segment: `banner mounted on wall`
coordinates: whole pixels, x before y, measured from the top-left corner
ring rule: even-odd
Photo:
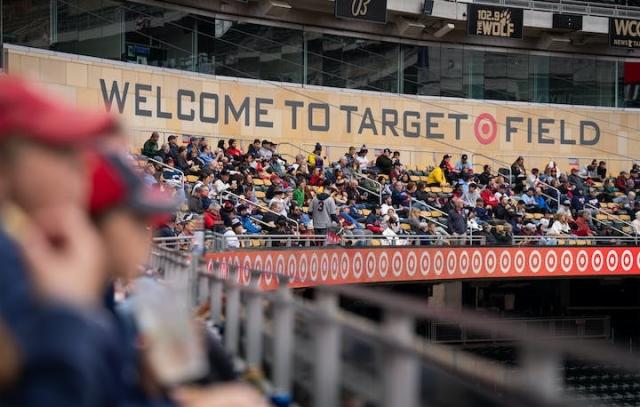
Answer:
[[[387,8],[387,0],[335,0],[335,16],[339,18],[353,19],[383,24],[387,22],[386,16]]]
[[[467,20],[468,21],[467,30],[468,34],[492,37],[505,38],[522,38],[523,34],[523,9],[470,4],[468,5]]]
[[[640,48],[640,20],[617,18],[609,18],[609,35],[610,45],[614,47],[633,48]]]

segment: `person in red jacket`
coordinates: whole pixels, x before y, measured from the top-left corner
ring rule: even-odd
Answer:
[[[224,224],[220,213],[220,205],[217,203],[211,203],[205,212],[203,217],[205,229],[210,230],[214,230]],[[224,226],[221,227],[224,228]]]
[[[484,189],[483,189],[481,193],[480,194],[481,199],[484,201],[485,206],[493,208],[497,207],[499,205],[499,201],[496,197],[494,193],[488,187]]]
[[[586,217],[583,211],[580,211],[575,219],[575,223],[577,227],[575,231],[575,235],[580,236],[591,236],[594,234],[589,225],[586,219]]]
[[[241,149],[238,148],[238,144],[237,140],[233,139],[229,139],[229,146],[226,151],[225,150],[226,155],[231,156],[233,159],[238,160],[242,157],[243,153]]]

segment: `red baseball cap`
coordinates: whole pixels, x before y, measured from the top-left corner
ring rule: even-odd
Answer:
[[[117,121],[115,117],[104,111],[82,109],[72,106],[61,100],[54,99],[28,85],[23,79],[7,76],[0,76],[0,142],[12,135],[17,135],[50,145],[61,146],[72,144],[79,144],[99,136],[103,136],[115,132],[117,128]]]
[[[89,163],[91,178],[91,193],[89,201],[89,209],[91,216],[95,217],[108,212],[112,209],[122,207],[135,212],[146,219],[154,219],[174,212],[177,208],[177,201],[167,193],[144,183],[142,179],[133,169],[122,154],[101,152],[91,157]]]

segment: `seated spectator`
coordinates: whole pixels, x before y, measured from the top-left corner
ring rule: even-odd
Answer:
[[[176,181],[182,181],[182,175],[174,166],[174,161],[172,157],[168,157],[164,163],[168,166],[163,168],[162,175],[162,180],[166,182],[175,180]]]
[[[261,226],[254,223],[250,215],[248,207],[243,205],[237,206],[237,211],[243,228],[245,229],[247,234],[259,234],[262,230]]]
[[[485,209],[485,204],[482,198],[478,198],[476,201],[474,210],[477,220],[480,224],[485,223],[491,222],[492,220],[491,212],[490,207]]]
[[[430,187],[437,186],[446,186],[448,181],[447,181],[444,170],[441,166],[437,166],[428,175],[426,183],[426,186]]]
[[[634,232],[636,235],[640,235],[640,211],[639,211],[635,213],[635,218],[632,223],[633,229],[634,227]]]
[[[170,155],[175,159],[177,159],[177,155],[179,147],[180,147],[177,143],[177,137],[174,135],[170,135],[167,140],[167,142],[169,146],[170,151]]]
[[[259,152],[261,145],[261,141],[258,139],[254,139],[253,143],[250,145],[247,151],[247,155],[251,155],[254,159],[259,157]]]
[[[539,177],[539,169],[537,168],[532,168],[531,173],[527,176],[526,181],[526,185],[529,188],[536,188],[539,182],[540,182]]]
[[[535,203],[537,207],[537,208],[540,212],[545,213],[550,211],[550,209],[540,187],[536,187],[534,197],[535,199]]]
[[[586,219],[584,212],[580,211],[577,215],[575,221],[577,227],[575,231],[575,235],[580,236],[591,236],[594,234],[589,225]]]
[[[371,210],[365,221],[366,228],[375,234],[382,234],[383,230],[381,216],[381,211],[380,207],[376,207]]]
[[[606,163],[605,161],[600,161],[597,168],[596,172],[598,177],[602,180],[604,180],[606,177],[607,172]]]
[[[457,161],[454,167],[455,172],[459,173],[457,174],[469,173],[469,174],[473,173],[473,166],[470,160],[468,160],[468,156],[465,152],[465,154],[462,154],[461,159]]]
[[[585,187],[583,178],[579,175],[579,169],[575,167],[571,169],[571,173],[568,177],[568,181],[570,184],[574,186],[574,190],[579,191],[584,194],[584,187]]]
[[[616,179],[614,184],[617,189],[622,192],[627,193],[627,179],[629,178],[629,174],[625,171],[621,171],[619,175]]]
[[[258,158],[268,161],[270,161],[272,157],[273,153],[272,147],[272,143],[267,140],[263,140],[261,148],[258,151]]]
[[[204,210],[208,208],[211,203],[210,199],[208,198],[209,190],[207,186],[203,185],[198,187],[194,188],[194,192],[188,199],[188,207],[190,211],[199,214],[203,214]]]
[[[225,243],[228,248],[242,248],[243,244],[237,236],[244,234],[245,231],[240,220],[235,217],[232,221],[231,226],[226,229],[223,235],[225,240]]]
[[[229,142],[229,147],[225,152],[226,155],[232,157],[235,161],[240,160],[243,155],[243,154],[242,150],[240,150],[238,145],[238,141],[234,139],[230,139]]]
[[[149,162],[145,165],[143,173],[143,181],[145,184],[150,186],[158,183],[158,181],[155,176],[156,171],[155,168],[154,164],[150,162]]]
[[[557,236],[568,235],[571,233],[571,229],[568,223],[568,216],[565,214],[556,214],[554,217],[554,221],[550,228],[547,230],[547,234],[553,236]]]
[[[227,170],[222,170],[219,174],[219,178],[214,182],[212,188],[211,193],[213,196],[217,196],[223,193],[228,190],[230,186],[229,182],[230,174]]]
[[[221,206],[216,202],[211,202],[204,213],[203,220],[205,229],[210,230],[217,232],[224,230],[224,226],[222,217],[220,213]]]
[[[145,157],[153,158],[159,155],[159,149],[158,145],[159,135],[157,132],[153,132],[149,139],[144,143],[142,150],[142,155],[147,156]]]
[[[391,196],[392,204],[399,206],[410,206],[411,196],[405,191],[403,183],[398,181],[394,185],[394,187]]]
[[[463,193],[462,198],[465,206],[470,207],[475,207],[477,199],[481,199],[481,195],[478,191],[477,184],[471,181],[468,186],[467,191]]]
[[[355,160],[358,164],[359,168],[364,172],[365,172],[369,169],[370,163],[368,158],[366,157],[368,152],[368,149],[363,145],[360,150],[359,150],[355,159]]]
[[[490,188],[486,187],[488,188],[485,188],[481,191],[480,196],[484,203],[487,208],[495,208],[500,204],[499,200],[496,196],[496,194],[492,192]]]
[[[393,167],[393,162],[391,159],[391,151],[389,148],[385,148],[382,154],[377,157],[376,162],[376,166],[378,170],[381,174],[389,175]]]
[[[478,177],[478,182],[479,184],[484,186],[488,185],[491,180],[493,177],[492,172],[491,174],[492,169],[490,165],[487,164],[483,166],[483,171]]]

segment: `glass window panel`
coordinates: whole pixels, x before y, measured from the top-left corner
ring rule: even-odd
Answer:
[[[430,46],[428,47],[404,47],[404,75],[403,79],[404,93],[411,94],[439,96],[441,80],[440,73],[441,67],[440,46]]]
[[[199,43],[198,50],[201,56],[206,55],[206,61],[215,65],[215,74],[220,75],[251,78],[287,82],[301,83],[303,70],[303,36],[301,31],[283,28],[249,24],[242,24],[216,19],[213,25],[200,23],[201,34],[198,39],[206,43],[203,47]],[[203,67],[204,71],[211,68]]]
[[[600,60],[596,62],[596,71],[597,73],[596,84],[599,90],[599,105],[612,107],[615,106],[616,67],[615,61],[607,60]]]
[[[619,107],[640,107],[640,62],[620,61],[618,64],[618,81],[620,102]]]
[[[549,79],[549,103],[569,104],[573,104],[574,80],[574,58],[551,56],[549,59],[548,75]]]
[[[185,70],[194,70],[195,61],[194,52],[194,20],[187,14],[183,12],[139,4],[129,4],[125,10],[125,60],[131,62],[162,67]]]
[[[530,55],[529,62],[529,84],[531,91],[530,101],[538,103],[549,103],[549,57],[541,55]]]
[[[581,105],[586,105],[599,106],[599,85],[596,81],[597,77],[596,62],[594,58],[580,58],[574,60],[573,91],[571,96],[572,104]]]
[[[19,0],[2,0],[2,16],[3,42],[10,43],[34,47],[47,48],[51,45],[50,30],[50,0],[33,0],[29,1]]]
[[[463,80],[466,93],[466,97],[474,99],[484,99],[484,72],[485,64],[483,51],[468,50],[464,50],[464,71]]]
[[[463,50],[454,48],[444,48],[441,49],[440,62],[440,95],[446,97],[465,97],[465,90],[463,82]]]
[[[52,48],[58,51],[103,58],[119,60],[123,57],[122,40],[122,10],[117,3],[111,1],[95,0],[66,0],[57,2],[56,17],[56,32],[52,42]]]
[[[365,39],[361,39],[323,34],[315,34],[310,33],[307,37],[308,61],[307,84],[368,90],[394,92],[398,92],[398,69],[399,45],[391,43]]]

